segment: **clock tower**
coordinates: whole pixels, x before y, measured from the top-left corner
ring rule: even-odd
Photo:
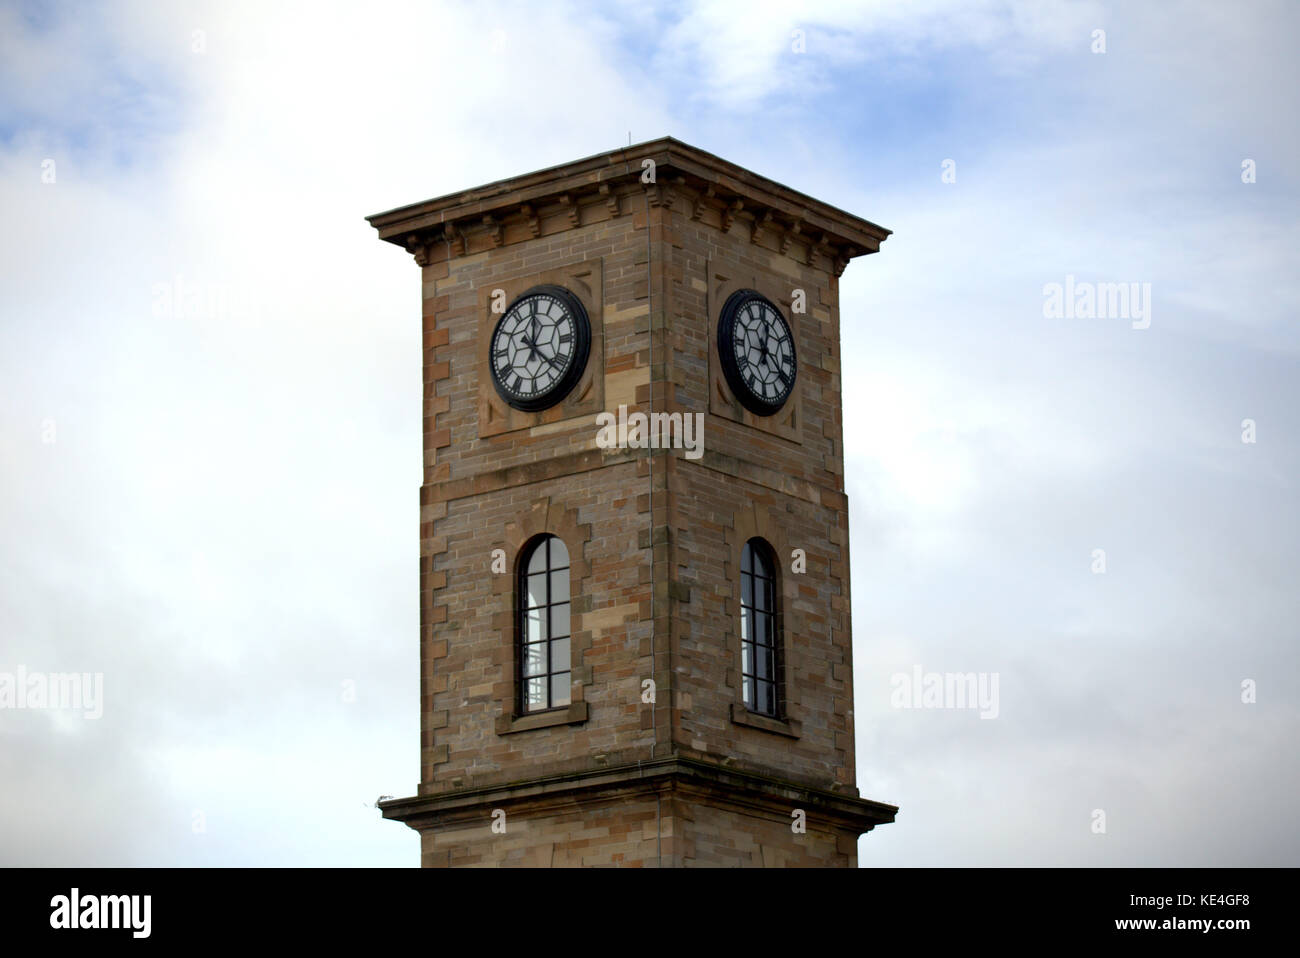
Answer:
[[[856,783],[847,504],[844,487],[838,280],[850,259],[877,251],[890,231],[668,137],[370,216],[380,238],[407,249],[421,269],[424,471],[420,495],[420,775],[416,795],[381,802],[382,814],[419,832],[424,866],[854,866],[859,835],[894,820],[896,807],[860,797]]]

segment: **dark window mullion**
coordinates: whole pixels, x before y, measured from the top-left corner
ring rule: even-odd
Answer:
[[[521,559],[519,585],[520,597],[517,612],[519,643],[517,657],[517,680],[520,714],[526,714],[530,711],[525,663],[527,652],[528,571],[532,555],[531,551],[524,554]]]
[[[772,670],[774,683],[773,688],[773,717],[781,718],[783,708],[782,701],[783,678],[782,651],[781,645],[777,638],[780,634],[780,626],[777,613],[774,607],[772,618],[773,651]],[[775,607],[775,582],[773,588],[773,604]]]
[[[544,709],[552,708],[551,693],[551,635],[550,620],[551,598],[551,565],[550,561],[551,543],[551,538],[549,537],[542,543],[545,550],[545,603],[543,612],[544,620],[544,635],[546,651],[546,669],[544,677],[545,695],[545,702]]]

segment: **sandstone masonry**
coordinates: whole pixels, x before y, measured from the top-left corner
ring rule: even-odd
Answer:
[[[847,507],[843,473],[838,279],[850,258],[877,251],[888,231],[672,139],[661,139],[369,217],[380,236],[414,254],[423,283],[424,473],[420,496],[420,779],[417,795],[382,803],[383,814],[420,832],[423,865],[854,866],[859,834],[894,820],[896,807],[859,798],[855,778]],[[583,378],[562,402],[537,414],[512,409],[495,393],[488,369],[493,295],[512,297],[542,282],[564,286],[580,298],[592,323],[592,348]],[[571,557],[573,683],[569,707],[525,716],[516,710],[515,575],[492,572],[494,549],[514,560],[524,543],[542,531],[561,537]],[[747,412],[729,392],[714,346],[721,303],[740,288],[755,289],[778,305],[792,325],[800,362],[795,392],[779,413],[766,419]],[[740,694],[739,571],[741,549],[752,535],[768,540],[779,562],[783,713],[776,719],[747,711]],[[599,449],[596,414],[620,408],[706,414],[703,456],[691,461],[677,449]],[[795,549],[805,556],[806,572],[790,571]]]

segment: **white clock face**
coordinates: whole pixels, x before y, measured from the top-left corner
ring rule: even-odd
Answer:
[[[797,369],[794,345],[790,329],[780,312],[767,300],[755,295],[744,300],[735,308],[731,319],[730,338],[735,381],[732,385],[748,393],[748,397],[766,413],[779,409],[793,390]]]
[[[491,343],[491,371],[497,389],[510,404],[522,409],[540,409],[559,401],[571,389],[585,362],[589,333],[585,316],[575,298],[565,290],[550,288],[528,292],[512,304],[497,325]]]

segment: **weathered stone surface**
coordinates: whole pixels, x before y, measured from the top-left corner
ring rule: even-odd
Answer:
[[[660,140],[370,217],[382,237],[413,252],[422,271],[424,350],[424,484],[420,493],[421,759],[418,795],[383,803],[384,814],[420,831],[424,865],[696,865],[855,865],[857,834],[893,819],[894,807],[858,799],[854,771],[847,506],[843,476],[838,276],[848,258],[876,250],[889,232],[674,140]],[[594,330],[588,372],[566,400],[540,413],[519,413],[498,400],[485,367],[494,289],[510,297],[541,282],[564,284],[583,300]],[[572,561],[572,707],[541,715],[516,715],[514,560],[523,543],[541,531],[563,538]],[[795,335],[800,367],[795,392],[778,415],[757,418],[731,398],[713,347],[721,302],[739,287],[756,289],[781,307]],[[775,719],[746,712],[740,691],[739,568],[741,548],[752,535],[767,539],[780,561],[778,609],[784,638],[783,713]],[[681,449],[600,449],[595,416],[620,407],[705,416],[703,456],[688,459]],[[642,183],[643,158],[655,160],[655,183]],[[794,549],[806,555],[806,572],[791,571]],[[508,559],[504,575],[491,571],[498,548]],[[654,703],[642,701],[648,679],[655,684]],[[791,829],[802,812],[807,831]]]

